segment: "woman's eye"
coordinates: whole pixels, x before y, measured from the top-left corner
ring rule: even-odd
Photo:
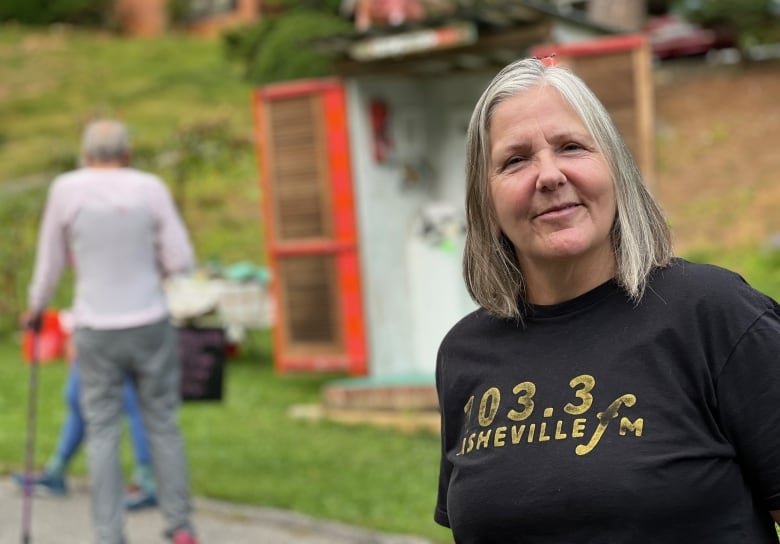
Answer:
[[[570,142],[561,147],[563,151],[576,151],[583,150],[584,146],[575,142]]]
[[[504,169],[506,169],[517,166],[518,165],[525,161],[525,157],[517,155],[515,155],[506,160],[504,164]]]

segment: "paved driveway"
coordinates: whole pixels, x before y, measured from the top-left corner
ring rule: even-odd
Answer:
[[[376,533],[355,527],[317,519],[286,511],[252,507],[196,498],[194,520],[202,544],[431,544],[428,540],[417,537]],[[71,484],[69,496],[64,498],[46,497],[34,497],[32,504],[32,521],[31,544],[87,544],[92,541],[89,508],[89,494],[86,485]],[[0,478],[0,544],[21,543],[22,495],[7,475]],[[162,517],[156,508],[126,515],[128,544],[161,544],[168,542],[162,537],[163,527]]]

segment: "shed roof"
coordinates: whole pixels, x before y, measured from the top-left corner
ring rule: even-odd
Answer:
[[[596,36],[615,33],[619,30],[593,22],[580,10],[561,11],[552,4],[537,0],[476,0],[468,3],[458,2],[456,7],[447,15],[401,25],[373,27],[367,31],[321,39],[317,43],[320,48],[336,54],[336,71],[343,76],[396,73],[414,76],[435,76],[448,73],[470,71],[501,67],[522,55],[532,46],[551,41],[553,26],[562,24]]]

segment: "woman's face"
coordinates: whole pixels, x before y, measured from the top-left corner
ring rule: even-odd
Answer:
[[[500,229],[514,245],[520,268],[526,274],[553,266],[581,263],[591,266],[613,266],[614,260],[610,235],[616,212],[615,196],[611,174],[605,159],[580,118],[555,89],[549,86],[540,86],[525,91],[505,100],[495,108],[489,129],[490,143],[489,188]]]

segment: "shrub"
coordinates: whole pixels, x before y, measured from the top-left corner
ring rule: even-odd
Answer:
[[[14,21],[25,24],[36,25],[45,25],[53,23],[67,23],[89,25],[104,25],[109,19],[114,0],[1,0],[0,5],[0,21]]]
[[[758,43],[772,43],[780,40],[780,19],[777,0],[741,0],[737,2],[733,0],[679,0],[678,5],[680,10],[686,18],[709,27],[731,28],[736,32],[741,46],[749,46]]]
[[[311,42],[316,39],[350,32],[352,28],[350,21],[325,12],[309,10],[298,10],[272,18],[267,19],[258,24],[224,34],[223,42],[228,56],[241,61],[245,67],[245,78],[253,84],[262,84],[304,78],[327,76],[332,73],[332,57],[327,53],[318,50]]]

